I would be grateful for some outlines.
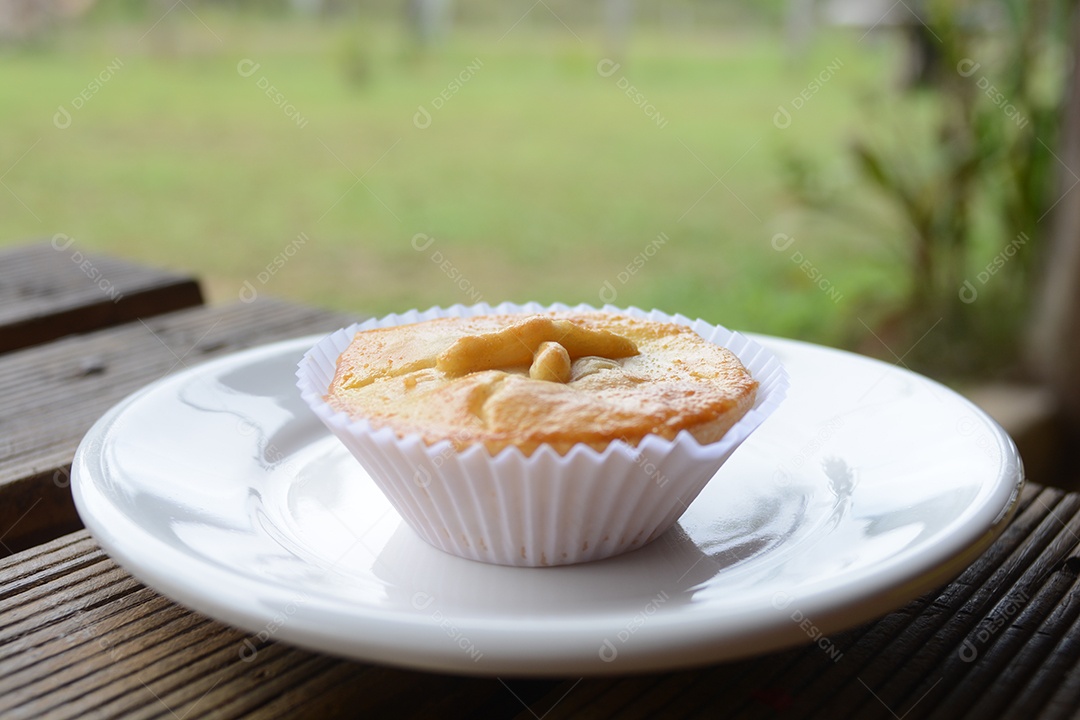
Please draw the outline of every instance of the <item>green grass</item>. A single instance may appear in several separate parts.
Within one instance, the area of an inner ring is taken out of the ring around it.
[[[617,304],[662,308],[743,329],[850,345],[902,295],[902,227],[888,219],[869,228],[817,218],[799,209],[785,183],[783,156],[796,150],[820,166],[815,182],[831,183],[858,201],[873,202],[844,159],[846,138],[859,120],[856,96],[887,81],[893,51],[846,35],[831,36],[800,58],[788,58],[781,36],[758,30],[674,35],[656,31],[636,34],[619,69],[607,79],[596,72],[604,44],[590,35],[522,24],[510,31],[459,29],[438,51],[419,58],[393,28],[247,20],[230,15],[201,13],[210,30],[179,11],[156,27],[105,23],[69,29],[29,47],[0,52],[0,180],[0,245],[64,232],[83,247],[195,272],[205,279],[213,301],[234,301],[247,280],[265,293],[360,314],[470,301],[469,287],[488,301],[598,302],[606,281],[618,290]],[[836,57],[844,64],[781,131],[771,122],[779,104],[788,104]],[[61,131],[51,120],[116,57],[124,63]],[[477,57],[483,64],[439,110],[431,110],[432,100]],[[667,122],[661,129],[618,87],[621,77],[634,84]],[[302,232],[308,241],[263,285],[257,275]],[[307,122],[300,128],[258,87],[261,78],[274,85]],[[668,241],[624,284],[619,275],[662,232]],[[797,249],[836,290],[831,300],[790,257]],[[436,249],[465,281],[465,291],[429,257]],[[412,118],[422,103],[432,111],[431,127],[418,130]],[[770,241],[777,232],[796,238],[789,250],[777,253]],[[261,64],[251,78],[240,77],[236,64],[247,57]],[[436,239],[424,253],[414,250],[410,240],[419,232]]]

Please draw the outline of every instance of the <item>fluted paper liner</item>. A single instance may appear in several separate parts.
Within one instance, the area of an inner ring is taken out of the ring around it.
[[[334,332],[315,345],[301,360],[297,373],[301,395],[324,424],[345,444],[412,529],[431,545],[458,556],[490,563],[521,566],[548,566],[598,560],[641,547],[671,527],[736,448],[777,408],[786,393],[787,375],[777,358],[760,344],[736,332],[683,316],[606,306],[601,309],[644,319],[687,325],[707,340],[730,349],[759,383],[755,406],[718,441],[704,446],[684,430],[673,441],[649,434],[635,447],[617,440],[601,452],[582,443],[561,456],[544,444],[528,457],[512,446],[493,456],[480,444],[458,452],[448,440],[428,445],[417,435],[399,437],[389,427],[373,428],[365,419],[353,419],[324,402],[335,372],[338,357],[360,330],[419,322],[440,317],[516,313],[529,314],[557,310],[596,311],[591,306],[501,304],[493,307],[483,304],[416,311],[370,320]]]

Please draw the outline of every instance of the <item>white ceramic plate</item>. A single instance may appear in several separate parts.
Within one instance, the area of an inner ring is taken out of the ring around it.
[[[166,378],[125,399],[93,427],[76,453],[71,486],[81,518],[106,551],[137,578],[186,606],[251,632],[236,652],[247,658],[267,639],[279,640],[340,656],[450,672],[508,675],[569,675],[669,669],[744,656],[811,640],[833,653],[829,634],[878,616],[953,578],[991,542],[1010,517],[1024,475],[1014,444],[996,423],[957,394],[914,373],[848,353],[792,341],[758,337],[784,364],[792,382],[785,403],[731,458],[673,529],[644,549],[592,564],[536,569],[487,565],[447,555],[425,544],[402,522],[360,467],[301,402],[293,376],[298,359],[318,338],[311,337],[251,349]]]

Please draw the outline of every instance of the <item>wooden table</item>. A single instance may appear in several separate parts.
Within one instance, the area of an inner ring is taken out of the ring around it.
[[[259,644],[255,655],[240,653],[250,635],[188,611],[140,584],[107,557],[80,524],[71,502],[67,476],[76,446],[88,427],[119,398],[169,372],[252,345],[339,327],[351,318],[270,300],[205,307],[194,279],[81,253],[54,241],[0,253],[0,553],[0,718],[73,717],[361,717],[444,718],[865,717],[869,718],[1068,717],[1080,710],[1080,555],[1080,494],[1028,484],[1014,520],[997,542],[956,580],[877,621],[829,638],[840,655],[812,644],[748,660],[659,675],[535,680],[456,677],[340,660],[274,643]]]

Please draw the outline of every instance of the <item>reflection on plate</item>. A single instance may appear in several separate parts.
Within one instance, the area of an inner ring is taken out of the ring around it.
[[[656,670],[734,658],[808,640],[801,619],[827,634],[873,618],[952,578],[989,544],[1007,520],[1023,478],[1013,442],[996,424],[962,397],[918,375],[851,354],[792,341],[757,338],[780,357],[792,379],[786,402],[725,465],[672,530],[642,550],[584,565],[532,569],[485,565],[445,554],[425,544],[402,522],[360,467],[302,404],[294,384],[295,363],[316,338],[305,338],[238,353],[157,382],[125,400],[95,425],[80,447],[73,470],[73,492],[82,519],[109,554],[146,584],[198,611],[265,637],[357,659],[465,673],[556,675]]]

